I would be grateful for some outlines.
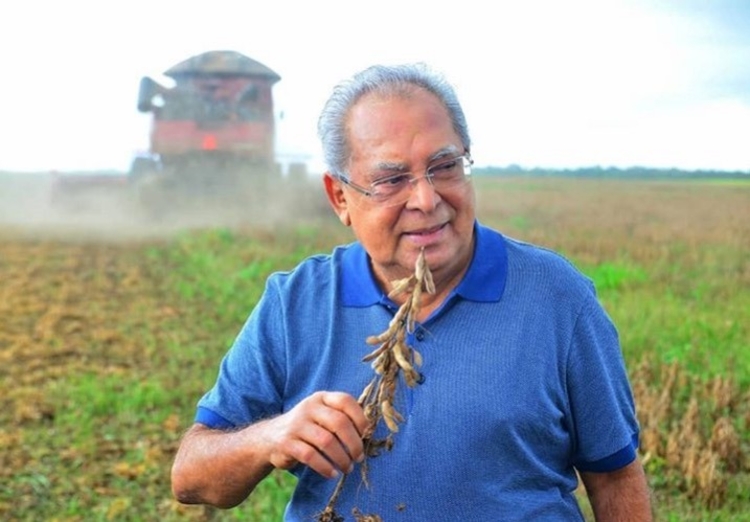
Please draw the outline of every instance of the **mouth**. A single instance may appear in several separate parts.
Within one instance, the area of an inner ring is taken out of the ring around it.
[[[407,234],[417,236],[427,236],[436,232],[445,226],[445,222],[443,224],[428,228],[422,228],[415,230],[410,231],[412,232],[407,232]]]
[[[408,236],[417,239],[424,239],[429,238],[440,232],[443,228],[447,226],[447,223],[444,223],[433,227],[416,229],[405,233]]]

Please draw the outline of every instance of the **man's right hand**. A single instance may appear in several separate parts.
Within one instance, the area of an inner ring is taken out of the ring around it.
[[[362,437],[369,425],[363,410],[354,397],[342,392],[316,392],[284,414],[258,422],[236,431],[219,431],[196,422],[185,434],[176,455],[172,470],[172,487],[175,497],[183,503],[204,503],[223,508],[229,508],[240,504],[274,468],[288,469],[300,463],[327,477],[336,477],[339,471],[348,472],[364,454]]]
[[[305,465],[324,476],[332,478],[336,477],[339,471],[346,473],[351,471],[355,462],[361,461],[364,456],[362,438],[369,424],[363,410],[354,397],[342,392],[316,392],[298,404],[289,411],[263,423],[263,445],[267,445],[269,462],[276,468],[288,469],[300,463]]]

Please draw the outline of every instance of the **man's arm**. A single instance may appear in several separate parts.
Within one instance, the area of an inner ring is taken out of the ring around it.
[[[288,469],[299,463],[306,465],[324,476],[335,477],[340,471],[348,472],[355,462],[363,457],[362,435],[369,424],[355,398],[345,393],[333,392],[317,392],[286,413],[270,419],[263,420],[239,430],[231,431],[215,430],[197,423],[187,431],[178,449],[172,469],[172,492],[180,502],[191,504],[208,504],[223,508],[236,506],[247,498],[261,480],[275,468]]]
[[[640,462],[637,458],[632,463],[618,470],[610,472],[579,472],[584,484],[597,522],[627,522],[632,521],[651,522],[653,518],[651,507],[649,490],[645,474]]]

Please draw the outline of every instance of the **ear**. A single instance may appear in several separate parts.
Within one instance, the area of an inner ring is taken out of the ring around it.
[[[326,172],[323,177],[323,181],[326,193],[329,203],[341,222],[346,226],[351,226],[351,221],[349,211],[349,204],[346,198],[346,195],[341,182],[333,177],[329,172]]]

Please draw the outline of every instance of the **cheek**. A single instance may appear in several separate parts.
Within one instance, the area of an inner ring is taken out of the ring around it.
[[[355,233],[360,241],[367,247],[371,248],[386,247],[390,246],[398,239],[395,232],[395,228],[400,214],[397,209],[376,209],[358,210],[356,214],[352,213],[352,222]]]
[[[379,211],[372,214],[369,223],[369,229],[372,236],[377,239],[378,244],[389,245],[397,240],[396,230],[400,214],[399,210],[379,209]]]
[[[453,207],[457,213],[462,218],[472,218],[472,222],[475,209],[475,196],[473,191],[470,186],[467,186],[466,192],[458,193],[447,201],[451,207]]]

